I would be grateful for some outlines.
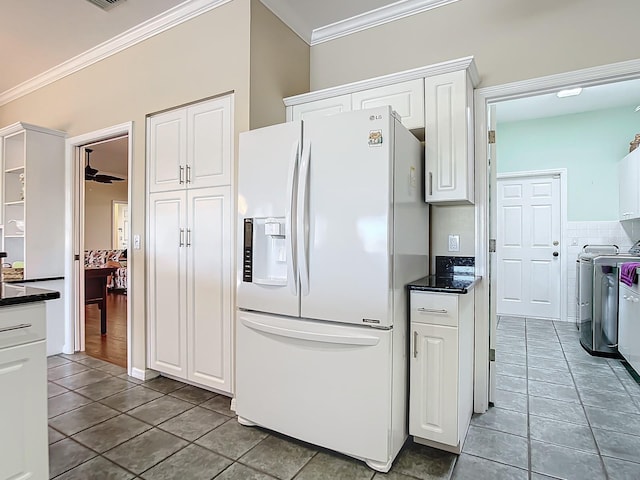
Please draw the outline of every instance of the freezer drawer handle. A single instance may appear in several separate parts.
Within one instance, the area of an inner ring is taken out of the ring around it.
[[[418,332],[416,331],[414,331],[414,337],[413,341],[414,345],[414,353],[413,357],[417,359],[418,351],[417,347],[418,343]]]
[[[296,330],[275,326],[253,321],[245,318],[241,318],[241,322],[247,327],[254,330],[279,336],[310,341],[323,343],[338,344],[368,346],[376,346],[379,342],[379,338],[371,336],[361,335],[338,335]]]
[[[15,325],[7,327],[1,328],[0,329],[0,333],[2,333],[15,330],[26,329],[32,327],[32,324],[18,324],[20,325]]]
[[[422,313],[428,313],[445,314],[449,312],[445,309],[434,309],[422,308],[418,308],[418,311]]]

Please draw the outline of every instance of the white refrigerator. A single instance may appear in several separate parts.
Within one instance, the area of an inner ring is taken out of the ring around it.
[[[428,273],[428,205],[423,202],[421,145],[387,106],[256,129],[240,135],[238,197],[238,242],[236,358],[236,411],[240,424],[257,425],[363,460],[375,470],[387,472],[407,437],[407,300],[404,285]]]

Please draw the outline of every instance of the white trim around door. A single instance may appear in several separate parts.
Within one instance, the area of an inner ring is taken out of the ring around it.
[[[65,149],[66,194],[65,203],[65,223],[66,227],[65,240],[65,342],[63,353],[71,354],[84,348],[84,339],[83,328],[80,321],[83,316],[78,307],[83,289],[81,282],[83,276],[80,269],[84,261],[84,253],[81,248],[81,230],[82,224],[78,207],[79,201],[83,198],[82,194],[84,174],[84,155],[79,155],[84,145],[123,136],[128,136],[128,193],[129,203],[132,195],[133,160],[133,122],[128,122],[66,139]],[[134,292],[129,287],[127,302],[127,357],[128,375],[132,374],[132,357],[131,344],[132,334],[131,315]],[[130,281],[133,262],[133,255],[129,255],[127,261],[127,277]],[[129,231],[127,235],[131,240],[131,222],[129,222]]]
[[[475,176],[476,236],[476,273],[486,279],[489,272],[489,187],[488,113],[490,104],[505,100],[527,97],[571,87],[584,87],[640,78],[640,59],[607,65],[501,85],[477,89],[474,95],[475,127],[475,157],[476,161]],[[490,350],[489,346],[490,320],[494,312],[490,312],[489,305],[490,292],[489,281],[482,281],[477,285],[475,295],[475,356],[474,389],[474,411],[480,413],[486,411],[489,405],[489,366]]]

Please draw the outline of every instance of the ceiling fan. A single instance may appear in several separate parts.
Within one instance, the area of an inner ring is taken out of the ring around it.
[[[114,181],[122,181],[125,179],[109,175],[101,174],[100,175],[98,170],[90,166],[90,154],[94,151],[91,149],[85,148],[86,155],[86,160],[87,164],[85,168],[85,181],[94,181],[100,183],[105,183],[110,184]]]

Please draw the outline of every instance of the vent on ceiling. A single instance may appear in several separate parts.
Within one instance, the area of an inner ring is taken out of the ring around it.
[[[104,10],[108,10],[124,2],[126,0],[86,0],[89,2],[103,9]]]

